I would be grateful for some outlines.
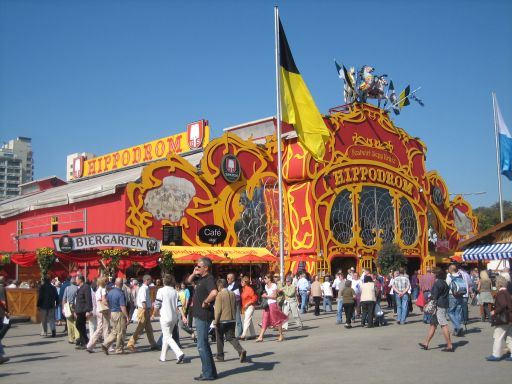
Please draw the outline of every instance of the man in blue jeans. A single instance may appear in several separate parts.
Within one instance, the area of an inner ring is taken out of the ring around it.
[[[453,333],[454,336],[463,336],[463,332],[462,325],[463,315],[464,295],[468,293],[468,289],[467,284],[464,280],[462,275],[455,264],[451,264],[448,269],[448,274],[446,280],[447,283],[450,288],[448,316],[452,322],[454,330]],[[460,279],[464,282],[465,286],[466,292],[460,295],[454,294],[451,284],[454,279]]]
[[[300,279],[298,280],[297,285],[297,290],[298,294],[301,298],[301,308],[300,306],[301,313],[306,313],[309,297],[310,287],[310,283],[306,278],[306,274],[303,272]]]
[[[195,283],[192,311],[197,334],[197,346],[202,365],[202,372],[200,376],[193,378],[197,381],[211,381],[217,379],[217,373],[211,349],[208,340],[208,336],[210,325],[214,317],[213,304],[218,293],[213,275],[211,273],[213,264],[209,258],[205,257],[198,260],[197,264],[193,272],[188,279],[189,284]]]
[[[399,270],[399,275],[393,279],[393,291],[394,291],[397,309],[397,322],[400,324],[405,324],[408,312],[409,289],[411,288],[409,278],[405,275],[405,271],[402,266]]]

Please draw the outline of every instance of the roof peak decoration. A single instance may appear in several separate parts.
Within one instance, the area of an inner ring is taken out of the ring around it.
[[[415,101],[422,106],[424,106],[423,101],[416,96],[416,92],[422,87],[417,88],[411,92],[411,88],[408,84],[397,96],[392,79],[388,83],[388,75],[384,74],[378,75],[374,74],[375,68],[369,65],[363,65],[356,74],[354,66],[348,69],[343,65],[341,66],[335,61],[336,68],[340,78],[344,81],[344,98],[347,105],[355,102],[366,103],[368,99],[374,99],[378,101],[378,107],[381,108],[381,102],[383,102],[383,109],[388,113],[391,109],[396,115],[400,114],[401,109],[410,104],[411,99]]]

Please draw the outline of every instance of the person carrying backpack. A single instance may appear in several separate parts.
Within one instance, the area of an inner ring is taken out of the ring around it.
[[[448,273],[446,281],[450,289],[449,296],[449,306],[448,315],[453,325],[454,330],[452,335],[462,337],[463,335],[462,323],[463,317],[463,313],[464,297],[467,303],[469,288],[465,279],[455,264],[451,264],[448,269]]]

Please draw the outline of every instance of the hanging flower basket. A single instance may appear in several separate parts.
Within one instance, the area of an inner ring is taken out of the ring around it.
[[[110,249],[106,250],[101,250],[97,252],[101,257],[100,262],[101,266],[100,268],[103,275],[109,276],[113,276],[115,272],[119,267],[121,259],[123,256],[125,257],[129,255],[129,251],[124,249]]]
[[[44,247],[46,248],[40,248],[36,249],[36,256],[37,260],[41,273],[41,279],[43,279],[47,276],[50,269],[56,260],[56,257],[52,248]]]
[[[10,254],[6,253],[4,254],[2,254],[0,258],[0,264],[2,265],[6,265],[10,264],[11,260],[11,258]]]
[[[162,250],[160,254],[162,255],[159,259],[160,266],[161,268],[162,274],[167,273],[172,273],[174,265],[174,263],[172,251]]]

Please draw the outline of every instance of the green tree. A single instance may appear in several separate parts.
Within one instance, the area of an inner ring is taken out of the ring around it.
[[[382,274],[386,274],[393,270],[403,267],[407,265],[407,259],[402,252],[400,248],[397,244],[391,243],[387,243],[382,246],[380,251],[378,252],[377,265],[380,269]]]
[[[500,217],[499,202],[498,202],[489,207],[479,207],[474,209],[473,212],[478,218],[478,229],[480,233],[500,223]],[[504,201],[503,203],[504,217],[504,221],[512,218],[512,201]]]

